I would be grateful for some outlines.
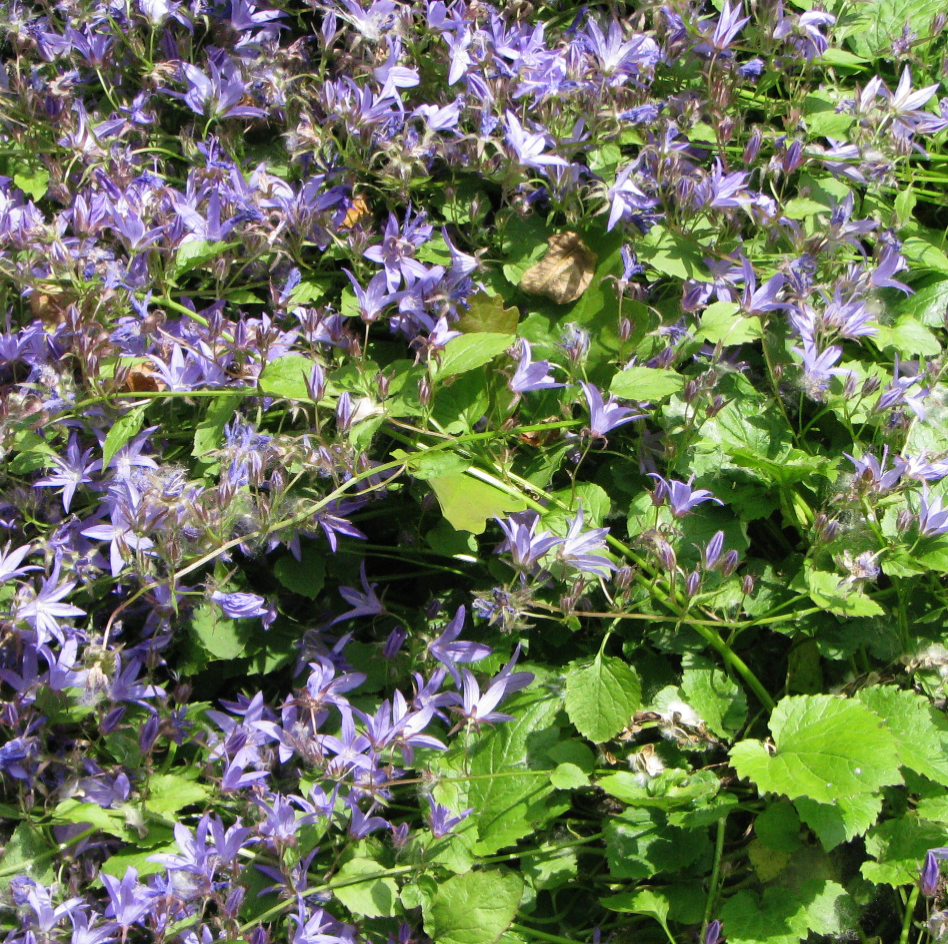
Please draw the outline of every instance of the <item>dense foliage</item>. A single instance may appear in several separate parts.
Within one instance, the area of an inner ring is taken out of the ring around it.
[[[301,944],[598,944],[605,941],[791,944],[801,940],[948,940],[948,722],[945,718],[948,596],[947,199],[946,15],[941,0],[667,4],[356,0],[53,0],[3,4],[0,85],[0,526],[1,919],[8,944],[247,941]]]

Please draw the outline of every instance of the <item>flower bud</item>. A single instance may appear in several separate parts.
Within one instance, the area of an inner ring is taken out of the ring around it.
[[[755,129],[746,146],[743,155],[743,160],[745,164],[749,165],[754,163],[759,153],[762,142],[762,135],[760,131]]]
[[[407,631],[402,627],[398,626],[389,635],[383,648],[382,653],[383,658],[389,660],[394,659],[397,654],[400,650],[408,635]]]
[[[685,582],[685,592],[688,597],[692,597],[696,595],[700,587],[701,579],[701,571],[695,570],[688,575]]]
[[[151,715],[142,727],[139,739],[139,748],[143,754],[148,754],[153,747],[159,732],[159,721],[157,715]]]
[[[270,935],[267,927],[258,924],[251,932],[249,936],[249,944],[270,944]]]
[[[920,870],[919,884],[922,894],[929,898],[934,896],[937,892],[940,878],[940,871],[938,861],[932,851],[927,851],[925,858],[924,863]]]
[[[104,735],[113,732],[126,713],[126,706],[120,705],[109,711],[100,726],[100,730]]]
[[[908,508],[900,510],[896,520],[896,528],[899,533],[903,533],[909,529],[915,516]]]
[[[336,413],[336,418],[337,428],[341,431],[347,431],[351,424],[353,410],[351,398],[348,392],[344,392],[340,396],[337,402]]]
[[[407,822],[392,827],[393,838],[393,844],[396,849],[403,849],[407,842],[409,837],[409,825]]]
[[[714,569],[721,552],[725,535],[723,531],[718,531],[711,539],[702,553],[702,560],[704,568],[709,571]]]
[[[735,572],[739,562],[739,553],[735,550],[730,550],[724,557],[721,572],[723,577],[727,578]]]
[[[785,173],[789,174],[799,168],[803,162],[802,145],[799,140],[794,140],[788,149],[783,159],[782,166]]]
[[[839,530],[839,522],[834,519],[826,522],[820,533],[820,540],[824,543],[830,543],[837,537]]]
[[[671,574],[675,573],[677,569],[677,558],[674,549],[668,543],[663,540],[657,541],[656,554],[659,561],[665,570]]]
[[[872,395],[877,392],[880,386],[880,379],[876,376],[871,376],[864,381],[861,390],[862,396],[867,397]]]
[[[238,913],[246,891],[244,887],[240,885],[234,885],[227,897],[224,904],[223,909],[225,915],[230,918],[236,918]]]
[[[326,50],[332,46],[337,30],[337,20],[336,15],[331,9],[323,15],[320,33],[321,43]]]
[[[754,589],[754,579],[752,575],[745,575],[742,582],[742,591],[743,595],[748,596],[752,594]]]
[[[631,320],[624,316],[619,320],[618,333],[620,343],[626,343],[631,336],[633,328],[633,324]]]
[[[322,399],[325,393],[326,383],[325,373],[321,365],[317,361],[311,368],[309,376],[305,380],[307,392],[311,400],[315,403]]]

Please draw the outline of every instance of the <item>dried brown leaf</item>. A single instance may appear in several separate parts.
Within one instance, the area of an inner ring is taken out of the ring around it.
[[[544,296],[559,304],[569,304],[580,298],[591,283],[598,260],[597,256],[575,232],[567,231],[549,236],[547,250],[543,258],[523,274],[519,286],[523,291]]]

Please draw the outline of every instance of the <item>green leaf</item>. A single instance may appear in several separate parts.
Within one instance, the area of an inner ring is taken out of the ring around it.
[[[600,899],[600,904],[609,909],[616,912],[646,915],[652,917],[660,924],[671,941],[675,940],[668,927],[667,920],[670,908],[670,903],[663,889],[639,888],[633,891],[610,896]]]
[[[237,305],[264,304],[264,300],[249,290],[239,289],[226,291],[226,301],[232,305]]]
[[[289,590],[311,599],[316,599],[325,584],[325,556],[316,546],[308,545],[301,549],[301,560],[297,561],[293,554],[285,554],[278,559],[274,566],[274,574],[283,586]]]
[[[936,335],[918,320],[908,316],[901,316],[892,326],[880,325],[875,336],[871,337],[873,342],[880,351],[892,346],[903,356],[921,355],[927,357],[936,356],[941,350],[941,345]]]
[[[438,944],[494,944],[513,922],[521,898],[523,883],[519,876],[513,873],[503,874],[498,871],[481,871],[455,876],[441,884],[425,916],[424,927],[427,934]]]
[[[870,830],[865,840],[867,853],[877,861],[863,863],[861,871],[864,878],[878,884],[887,884],[895,887],[912,883],[917,879],[919,867],[928,850],[945,844],[946,831],[943,824],[929,822],[911,815],[898,819],[887,820]]]
[[[185,777],[174,774],[163,774],[150,777],[148,781],[148,797],[145,803],[147,809],[158,814],[174,814],[189,805],[203,802],[212,794],[208,788]]]
[[[179,854],[180,850],[175,843],[111,856],[102,864],[100,871],[121,880],[125,877],[126,872],[129,867],[136,869],[140,878],[165,871],[165,866],[161,863],[149,861],[150,857],[156,854]]]
[[[662,274],[679,279],[693,279],[706,282],[711,280],[704,263],[705,250],[694,240],[670,231],[659,225],[654,225],[643,239],[637,240],[636,250],[640,260],[649,264]]]
[[[38,201],[44,197],[48,190],[49,174],[46,168],[40,165],[30,166],[21,163],[21,170],[13,174],[13,183],[27,195],[33,202]]]
[[[596,483],[578,483],[575,489],[564,489],[551,492],[551,496],[567,507],[568,512],[555,507],[543,513],[543,524],[562,537],[568,531],[567,518],[573,519],[581,505],[584,517],[585,528],[596,528],[601,527],[611,508],[611,499],[607,491]]]
[[[641,401],[654,401],[661,400],[681,391],[685,384],[685,378],[671,370],[664,370],[642,366],[632,366],[613,376],[609,389],[612,394],[625,399]]]
[[[910,221],[917,202],[912,186],[908,186],[900,191],[895,198],[893,203],[899,226],[905,226]]]
[[[589,786],[589,776],[573,763],[561,763],[550,773],[550,782],[558,789],[569,790]]]
[[[761,742],[746,740],[738,743],[730,752],[731,759],[740,777],[753,780],[762,793],[780,793],[792,798],[807,797],[822,803],[833,803],[837,798],[875,792],[883,786],[901,783],[896,741],[877,716],[860,702],[827,695],[805,695],[781,699],[771,716],[770,727],[777,749],[772,757]]]
[[[811,931],[818,935],[844,935],[851,930],[856,920],[853,901],[842,886],[832,881],[815,878],[804,881],[791,890],[777,885],[767,889],[761,902],[753,892],[742,891],[728,899],[720,911],[719,916],[726,931],[728,944],[793,944],[806,938]]]
[[[522,872],[534,890],[555,889],[575,884],[578,876],[578,857],[575,850],[562,848],[556,849],[540,846],[536,855],[521,855],[520,866]]]
[[[304,306],[320,300],[327,292],[329,288],[329,283],[325,281],[303,280],[293,289],[286,305],[288,310],[300,306]]]
[[[824,204],[805,197],[798,197],[788,201],[784,211],[784,215],[791,219],[800,220],[810,216],[822,213],[825,214],[830,212]]]
[[[921,237],[909,237],[903,242],[902,251],[907,261],[911,263],[913,268],[924,269],[941,273],[948,273],[948,258],[942,250]]]
[[[944,786],[948,786],[948,722],[940,712],[936,711],[925,696],[891,686],[877,685],[859,690],[857,697],[882,719],[896,737],[898,754],[902,765]]]
[[[523,500],[464,473],[457,473],[444,476],[438,476],[428,480],[439,502],[443,515],[455,529],[480,534],[484,532],[487,521],[495,517],[503,517],[510,512],[522,510],[526,507]]]
[[[140,406],[134,407],[116,421],[108,431],[103,447],[102,468],[106,469],[117,452],[134,438],[142,428],[143,419],[147,404],[141,404]]]
[[[406,909],[423,908],[425,915],[429,913],[431,904],[437,895],[438,885],[430,875],[421,874],[411,882],[404,885],[400,892],[400,901]]]
[[[310,397],[306,384],[315,361],[309,358],[293,354],[289,354],[277,358],[266,365],[258,378],[258,387],[266,395],[292,400],[309,401]]]
[[[817,57],[816,62],[830,65],[857,68],[861,67],[866,61],[863,57],[857,56],[843,49],[830,47],[821,56]],[[804,6],[801,2],[798,6]]]
[[[467,531],[456,530],[446,519],[441,519],[435,526],[425,534],[426,543],[437,553],[447,557],[457,557],[467,560],[475,559],[478,551],[477,541],[473,534]]]
[[[175,276],[179,276],[188,271],[206,264],[217,258],[225,251],[235,245],[222,241],[211,242],[203,240],[193,240],[179,246],[176,253],[175,262]]]
[[[438,379],[465,373],[487,364],[497,356],[504,353],[515,342],[515,335],[489,332],[476,332],[451,339],[445,347],[437,373]]]
[[[502,267],[504,277],[514,286],[518,286],[524,272],[541,259],[547,248],[547,240],[551,233],[545,220],[537,214],[521,217],[514,214],[504,219],[503,236],[503,251],[507,261]]]
[[[249,621],[237,621],[226,617],[214,602],[205,602],[196,608],[191,618],[190,631],[200,646],[215,659],[224,660],[236,659],[248,654],[248,644],[252,630],[248,625]]]
[[[28,429],[18,434],[13,445],[13,450],[17,453],[7,466],[11,473],[22,475],[50,466],[50,457],[57,455],[56,451],[48,444],[44,438]]]
[[[940,795],[942,796],[930,797],[921,799],[918,803],[915,811],[919,818],[948,825],[948,795]]]
[[[26,875],[36,881],[48,884],[52,881],[55,858],[47,854],[52,851],[40,831],[27,821],[19,823],[5,844],[0,864],[0,888],[6,889],[14,877],[19,874]]]
[[[566,709],[571,721],[582,735],[597,743],[605,742],[620,732],[630,721],[633,714],[641,704],[641,684],[636,672],[621,659],[599,654],[590,665],[572,665],[566,677]]]
[[[391,917],[397,914],[398,887],[393,878],[378,875],[385,869],[377,862],[364,858],[354,858],[344,864],[333,879],[334,888],[333,893],[353,914],[371,918],[380,917]],[[343,882],[352,884],[336,885]]]
[[[698,796],[688,805],[692,808],[677,809],[668,813],[668,821],[670,825],[690,829],[697,829],[716,824],[722,819],[737,811],[739,806],[738,799],[730,794],[721,794],[717,796]]]
[[[505,335],[512,335],[516,332],[520,314],[519,310],[516,306],[505,307],[503,299],[500,295],[489,295],[485,292],[479,291],[469,298],[467,308],[461,312],[460,318],[452,327],[466,334],[481,333],[495,333]]]
[[[800,817],[792,804],[783,799],[770,804],[754,821],[754,830],[757,837],[764,846],[773,851],[791,853],[797,851],[802,845],[800,838]]]
[[[716,388],[728,401],[717,415],[703,425],[702,430],[708,444],[719,443],[725,452],[731,453],[739,450],[762,458],[779,461],[789,452],[793,438],[793,434],[784,415],[774,404],[757,393],[744,377],[726,375]]]
[[[697,336],[713,344],[720,343],[725,346],[742,344],[759,339],[762,335],[761,320],[756,317],[745,317],[739,314],[739,307],[735,302],[714,302],[702,314]]]
[[[473,850],[473,844],[476,840],[476,833],[464,832],[453,832],[440,839],[434,839],[427,830],[423,835],[432,839],[427,848],[428,861],[439,864],[456,874],[463,874],[470,871],[476,860]]]
[[[844,137],[854,122],[854,116],[843,113],[838,113],[834,110],[829,110],[816,113],[806,118],[807,128],[812,136],[826,136],[834,138]]]
[[[948,279],[943,279],[932,284],[921,288],[913,295],[907,296],[897,304],[895,310],[900,315],[907,314],[928,327],[941,328],[945,323],[945,313],[948,306]]]
[[[747,713],[747,700],[742,688],[729,678],[726,672],[716,666],[706,657],[691,657],[683,674],[681,688],[685,702],[691,706],[705,722],[710,731],[725,739],[731,736],[744,724]]]
[[[879,0],[850,27],[851,32],[847,39],[856,54],[869,60],[889,54],[895,37],[901,36],[903,27],[907,26],[909,31],[923,40],[929,36],[930,25],[935,15],[944,9],[943,0]]]
[[[87,802],[77,799],[68,799],[58,804],[53,813],[53,819],[58,822],[76,824],[87,823],[106,834],[123,839],[129,839],[124,811],[118,809],[106,809],[93,802]]]
[[[433,451],[409,453],[400,449],[392,450],[392,459],[407,460],[411,475],[420,480],[427,480],[448,475],[462,473],[471,467],[471,462],[448,451]]]
[[[794,803],[801,819],[816,835],[824,849],[829,851],[841,844],[865,833],[877,820],[882,807],[883,798],[881,794],[871,795],[864,794],[858,796],[838,798],[832,805],[819,803],[807,798],[798,798]]]
[[[596,784],[610,795],[632,806],[643,808],[651,808],[669,811],[684,808],[694,809],[696,804],[706,802],[716,795],[720,787],[720,783],[712,771],[693,771],[674,768],[665,771],[646,786],[641,785],[633,774],[621,771],[601,778]]]
[[[212,398],[209,403],[203,420],[196,426],[193,443],[192,456],[199,457],[204,456],[219,448],[225,425],[233,418],[243,399],[240,395],[226,395]]]
[[[489,855],[529,834],[548,813],[546,799],[553,790],[548,776],[541,773],[553,766],[546,756],[547,750],[560,739],[560,730],[554,721],[562,706],[561,698],[555,691],[545,691],[539,687],[518,693],[505,703],[503,710],[517,719],[484,732],[477,743],[470,766],[471,781],[466,806],[472,806],[480,838],[474,849],[478,855]]]
[[[457,434],[470,432],[476,423],[484,416],[490,405],[490,397],[487,371],[472,371],[451,379],[449,384],[437,386],[434,392],[434,404],[431,415],[433,420],[448,433]]]
[[[596,766],[595,756],[592,751],[584,741],[577,739],[562,740],[551,747],[546,751],[546,755],[549,759],[558,764],[570,764],[577,767],[585,774],[592,774]]]
[[[840,587],[841,577],[837,574],[819,570],[812,566],[812,562],[807,560],[803,571],[808,592],[814,603],[835,615],[850,617],[867,617],[884,615],[884,611],[880,605],[866,595],[863,591],[850,587]]]
[[[685,869],[710,848],[706,829],[684,829],[668,825],[665,812],[654,809],[630,809],[606,821],[606,850],[611,876],[616,879],[645,879],[664,872],[677,872]]]

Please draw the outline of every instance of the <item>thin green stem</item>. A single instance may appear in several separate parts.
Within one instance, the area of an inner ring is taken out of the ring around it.
[[[915,909],[920,892],[920,888],[917,884],[912,890],[905,908],[902,930],[900,935],[899,944],[908,944],[911,931],[913,917]]]
[[[708,925],[712,918],[717,898],[724,844],[726,820],[727,816],[722,816],[717,822],[715,852],[708,893],[702,925],[702,938],[703,938]]]

